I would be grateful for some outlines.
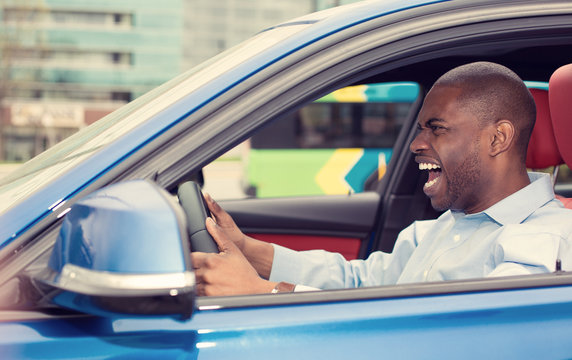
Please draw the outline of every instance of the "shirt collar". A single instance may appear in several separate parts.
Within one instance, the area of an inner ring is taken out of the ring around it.
[[[520,223],[530,216],[532,213],[545,204],[554,199],[553,185],[549,174],[531,172],[528,173],[531,183],[525,187],[498,202],[483,212],[501,225],[510,224],[516,224]]]

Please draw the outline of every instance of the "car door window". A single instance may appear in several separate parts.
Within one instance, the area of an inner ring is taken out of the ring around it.
[[[302,107],[296,111],[266,126],[249,139],[205,167],[205,190],[220,199],[251,197],[263,198],[314,195],[331,195],[363,192],[371,188],[372,184],[382,178],[393,151],[393,146],[413,103],[419,94],[419,85],[411,82],[396,82],[357,85],[341,88]]]

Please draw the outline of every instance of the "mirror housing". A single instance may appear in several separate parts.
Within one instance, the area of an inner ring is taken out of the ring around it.
[[[115,184],[97,191],[74,204],[63,220],[59,236],[53,248],[47,271],[35,277],[50,301],[58,305],[89,314],[108,316],[122,315],[143,316],[171,316],[181,319],[190,319],[194,305],[195,279],[190,260],[190,249],[184,212],[174,197],[155,184],[144,180],[134,180]]]

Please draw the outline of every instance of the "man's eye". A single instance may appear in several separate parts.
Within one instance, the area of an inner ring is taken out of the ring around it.
[[[447,129],[446,128],[442,126],[429,123],[422,125],[419,123],[417,123],[417,130],[420,131],[424,130],[425,129],[429,130],[434,133],[438,133],[443,131]]]

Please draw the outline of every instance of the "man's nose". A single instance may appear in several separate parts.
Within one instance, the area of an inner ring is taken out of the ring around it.
[[[417,134],[415,138],[413,140],[410,145],[410,151],[416,154],[417,154],[422,151],[428,149],[428,145],[425,133],[424,131],[420,130]]]

